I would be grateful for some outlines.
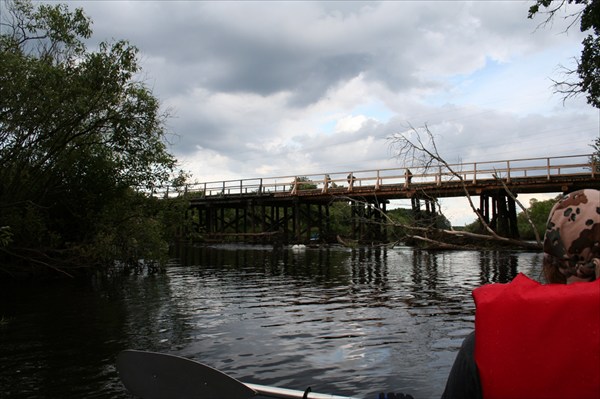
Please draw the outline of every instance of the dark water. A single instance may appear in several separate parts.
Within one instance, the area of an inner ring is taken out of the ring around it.
[[[470,294],[472,289],[484,283],[510,281],[519,271],[538,279],[541,257],[539,253],[479,251],[427,252],[408,248],[352,250],[341,248],[272,251],[268,248],[246,247],[183,248],[176,254],[178,262],[159,275],[131,275],[123,278],[99,279],[88,285],[65,282],[45,283],[41,285],[0,285],[0,398],[130,398],[120,383],[115,367],[115,358],[119,351],[129,348],[165,352],[191,358],[215,367],[242,381],[304,390],[309,386],[317,392],[373,398],[381,391],[409,392],[419,399],[439,397],[455,355],[463,338],[472,330],[474,306]]]

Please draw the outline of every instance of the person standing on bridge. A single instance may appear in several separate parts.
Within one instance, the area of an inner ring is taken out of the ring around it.
[[[544,241],[543,273],[548,284],[543,285],[520,274],[509,284],[489,284],[474,290],[473,295],[476,305],[475,332],[465,338],[449,376],[442,399],[499,398],[546,398],[600,399],[600,190],[584,189],[567,194],[551,209]]]
[[[353,174],[354,173],[350,172],[347,177],[347,179],[349,186],[348,191],[352,191],[353,189],[354,183],[356,179]]]

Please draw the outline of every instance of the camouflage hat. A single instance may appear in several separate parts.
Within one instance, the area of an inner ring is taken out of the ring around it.
[[[600,191],[592,189],[585,189],[566,194],[552,209],[549,216],[544,242],[544,251],[546,255],[544,259],[545,266],[556,267],[565,278],[575,276],[585,279],[592,279],[599,276],[595,276],[596,265],[600,263]]]

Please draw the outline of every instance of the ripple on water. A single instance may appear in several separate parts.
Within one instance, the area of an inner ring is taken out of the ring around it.
[[[153,350],[181,355],[208,364],[244,381],[303,390],[310,385],[314,391],[361,397],[375,397],[381,391],[408,392],[419,398],[439,397],[455,355],[464,338],[473,329],[474,313],[471,291],[482,284],[509,279],[520,271],[536,277],[540,260],[538,254],[522,252],[507,253],[466,251],[428,252],[405,248],[331,249],[275,252],[265,247],[257,248],[220,246],[215,248],[189,248],[177,266],[169,267],[163,276],[138,276],[93,290],[66,288],[47,290],[22,290],[11,294],[12,305],[0,304],[1,315],[17,316],[0,329],[0,385],[9,397],[44,397],[39,390],[63,394],[59,397],[127,398],[113,364],[117,352],[126,348]],[[68,371],[68,381],[64,381],[46,370]]]

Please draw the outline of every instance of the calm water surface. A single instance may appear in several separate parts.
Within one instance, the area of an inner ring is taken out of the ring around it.
[[[264,247],[225,246],[184,248],[175,252],[176,262],[163,274],[97,279],[89,285],[63,281],[38,285],[0,285],[0,398],[130,398],[119,381],[114,360],[119,351],[130,348],[171,353],[203,362],[246,382],[304,390],[309,386],[317,392],[373,398],[383,391],[411,393],[416,399],[439,398],[461,340],[473,329],[474,313],[471,289],[490,282],[508,282],[520,271],[538,279],[542,255],[533,252],[421,251],[405,247],[349,250],[341,247],[275,251]]]

